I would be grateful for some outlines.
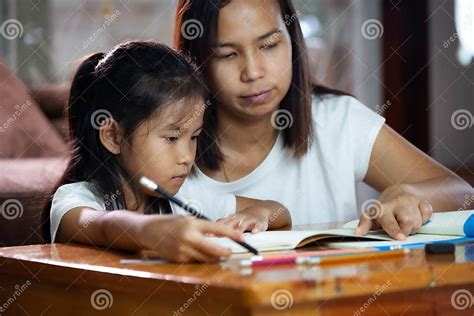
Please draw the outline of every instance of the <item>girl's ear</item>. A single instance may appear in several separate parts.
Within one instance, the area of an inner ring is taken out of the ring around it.
[[[105,148],[111,153],[115,155],[119,155],[121,151],[120,149],[123,137],[123,131],[119,124],[112,118],[105,118],[102,122],[99,131],[99,137],[100,141]]]

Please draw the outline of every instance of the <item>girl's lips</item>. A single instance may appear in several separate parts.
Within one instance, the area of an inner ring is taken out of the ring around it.
[[[180,175],[172,177],[171,179],[173,180],[180,181],[184,181],[186,179],[187,175],[185,173],[184,175]]]
[[[245,105],[258,105],[267,103],[271,98],[273,89],[268,90],[264,91],[257,93],[259,94],[244,96],[240,97],[243,101]]]

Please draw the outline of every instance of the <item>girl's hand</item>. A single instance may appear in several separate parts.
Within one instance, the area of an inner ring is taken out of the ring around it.
[[[238,241],[243,241],[243,237],[240,232],[222,223],[217,223],[181,216],[172,216],[156,215],[148,215],[141,232],[140,243],[144,248],[155,250],[166,259],[171,261],[182,262],[196,261],[209,262],[217,261],[220,257],[227,257],[231,255],[231,249],[221,247],[213,243],[206,239],[206,235],[225,236]]]
[[[256,206],[250,206],[243,210],[233,214],[231,214],[217,221],[226,225],[241,232],[250,231],[253,233],[255,233],[268,230],[268,225],[269,219],[268,212],[262,212],[260,207]]]
[[[369,230],[382,228],[391,237],[398,240],[404,240],[408,235],[416,233],[430,218],[433,212],[433,208],[429,202],[425,200],[420,200],[417,196],[409,192],[413,191],[412,187],[405,184],[390,186],[380,195],[379,200],[368,204],[361,216],[358,227],[355,231],[355,235],[365,235]]]

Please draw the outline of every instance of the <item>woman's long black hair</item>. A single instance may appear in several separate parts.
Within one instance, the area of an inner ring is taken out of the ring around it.
[[[317,84],[310,71],[306,47],[297,12],[291,0],[277,0],[292,42],[292,62],[293,68],[292,83],[288,92],[280,104],[280,108],[288,110],[291,114],[293,119],[293,125],[283,130],[284,146],[292,149],[296,157],[300,157],[305,154],[311,145],[312,128],[312,117],[311,113],[312,95],[349,95],[346,93]],[[209,73],[207,70],[210,57],[214,54],[213,49],[217,36],[218,17],[220,9],[227,5],[232,0],[178,0],[176,11],[176,16],[174,32],[174,45],[177,49],[188,52],[194,59],[206,77]],[[211,105],[205,113],[203,130],[205,131],[199,139],[196,158],[198,165],[202,165],[211,170],[218,170],[223,157],[216,140],[217,117],[215,97],[211,97]],[[202,30],[192,30],[199,32],[200,37],[192,36],[187,36],[183,30],[186,26],[186,21],[198,21],[202,26]]]
[[[129,139],[139,126],[165,107],[176,105],[182,100],[197,101],[205,98],[207,91],[203,80],[195,67],[187,58],[171,48],[155,42],[127,42],[117,46],[107,54],[97,53],[86,58],[79,66],[72,82],[66,114],[69,125],[69,139],[72,150],[71,158],[63,177],[56,186],[43,210],[42,221],[43,238],[50,243],[50,217],[51,197],[60,185],[87,180],[95,194],[102,197],[113,197],[113,203],[105,203],[107,210],[126,208],[123,191],[124,181],[136,192],[136,185],[121,163],[119,157],[110,153],[101,143],[99,136],[99,127],[104,119],[110,117],[117,122],[123,131],[124,139]],[[163,200],[151,198],[146,203],[147,213],[171,212],[169,204]]]

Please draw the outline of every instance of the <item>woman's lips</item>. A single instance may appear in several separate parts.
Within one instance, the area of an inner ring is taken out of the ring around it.
[[[269,89],[258,93],[240,97],[243,101],[245,105],[258,105],[267,103],[271,98],[273,89]]]

